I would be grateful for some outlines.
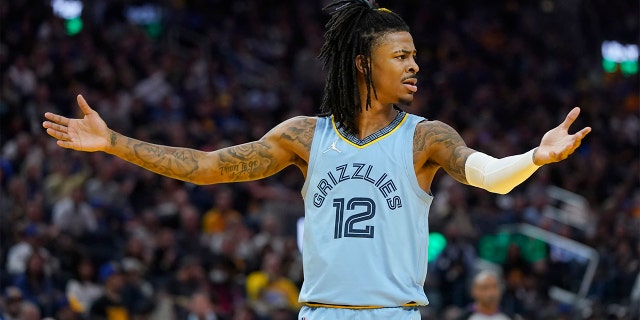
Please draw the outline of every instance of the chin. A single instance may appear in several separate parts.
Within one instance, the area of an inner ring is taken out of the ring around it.
[[[409,96],[411,97],[401,97],[398,102],[398,104],[405,106],[410,106],[412,103],[414,99],[413,100],[413,96]]]

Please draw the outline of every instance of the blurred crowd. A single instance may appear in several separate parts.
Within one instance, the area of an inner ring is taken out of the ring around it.
[[[303,0],[172,1],[108,0],[86,1],[82,13],[82,31],[70,35],[68,23],[54,14],[49,1],[0,1],[0,317],[4,319],[181,319],[278,320],[295,319],[299,306],[297,296],[303,277],[296,225],[304,213],[300,193],[304,181],[297,169],[289,169],[262,181],[222,185],[198,186],[165,178],[103,153],[83,153],[62,149],[42,130],[43,113],[53,112],[72,117],[79,116],[74,97],[81,93],[113,130],[149,142],[209,150],[257,139],[287,117],[318,114],[324,78],[322,66],[317,60],[327,15],[321,11],[323,1]],[[591,307],[578,309],[549,297],[549,287],[573,276],[549,255],[531,262],[523,257],[522,248],[512,244],[500,266],[504,280],[503,309],[528,319],[630,319],[637,302],[631,297],[640,269],[640,108],[638,74],[604,73],[599,48],[601,41],[610,39],[638,43],[638,3],[634,1],[443,1],[406,1],[381,1],[381,5],[400,13],[411,26],[421,68],[419,93],[408,111],[446,122],[460,131],[469,146],[497,157],[528,151],[576,105],[583,110],[573,129],[591,126],[593,130],[576,153],[564,162],[543,167],[506,197],[458,184],[443,174],[434,182],[430,229],[444,235],[448,245],[430,265],[425,289],[433,304],[423,310],[426,319],[452,319],[472,302],[468,286],[481,255],[480,240],[508,224],[527,223],[588,245],[599,253],[599,265],[587,294]],[[579,229],[549,218],[543,209],[551,202],[545,190],[553,185],[586,198],[591,228]],[[148,4],[160,9],[160,21],[134,22],[128,11]]]

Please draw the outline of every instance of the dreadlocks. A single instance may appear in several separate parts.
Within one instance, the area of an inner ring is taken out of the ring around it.
[[[318,57],[323,61],[324,68],[328,70],[328,76],[324,91],[321,108],[321,112],[325,115],[333,115],[337,126],[354,135],[357,130],[355,121],[356,113],[362,111],[357,83],[357,76],[356,57],[360,55],[364,56],[363,72],[367,89],[366,110],[371,106],[371,92],[377,98],[375,87],[372,80],[371,71],[371,54],[372,48],[380,37],[389,33],[403,31],[409,31],[409,27],[400,16],[385,8],[379,8],[375,0],[337,0],[324,8],[331,16],[326,26],[327,30],[324,36],[325,40]]]

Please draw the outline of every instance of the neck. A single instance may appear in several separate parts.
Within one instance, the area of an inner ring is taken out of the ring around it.
[[[392,105],[386,106],[374,106],[373,102],[368,111],[363,108],[363,110],[356,119],[357,129],[357,135],[359,139],[363,139],[388,125],[394,120],[398,113],[398,112]]]
[[[490,305],[475,304],[474,306],[474,310],[479,313],[481,313],[487,315],[491,315],[497,313],[499,310],[498,306]]]

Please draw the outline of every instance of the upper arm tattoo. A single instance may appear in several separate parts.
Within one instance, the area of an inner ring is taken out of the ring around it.
[[[291,142],[291,143],[298,144],[298,148],[299,147],[306,151],[307,155],[310,150],[313,138],[313,134],[315,129],[315,125],[316,121],[312,118],[305,117],[303,118],[297,118],[295,122],[292,122],[292,124],[280,137]],[[298,156],[302,156],[299,153]]]
[[[217,169],[220,176],[226,176],[228,181],[241,181],[258,179],[276,172],[279,169],[277,161],[271,151],[271,147],[267,144],[261,141],[239,145],[220,150],[219,155],[219,166]]]
[[[236,146],[221,150],[219,155],[220,163],[219,171],[220,175],[227,176],[225,180],[236,181],[254,180],[269,176],[278,172],[290,164],[300,164],[307,161],[315,123],[311,118],[300,117],[292,119],[281,126],[275,128],[259,141]],[[267,143],[272,139],[279,139],[274,143]]]
[[[467,157],[474,151],[468,148],[459,134],[451,127],[439,121],[430,121],[418,126],[414,140],[414,159],[422,159],[417,153],[421,153],[427,152],[426,164],[431,163],[442,167],[455,179],[461,181],[465,181],[465,164]]]

